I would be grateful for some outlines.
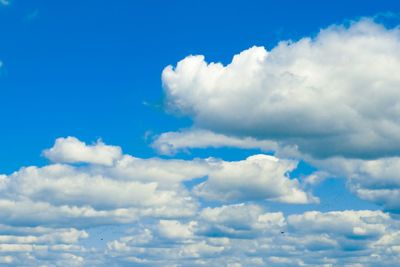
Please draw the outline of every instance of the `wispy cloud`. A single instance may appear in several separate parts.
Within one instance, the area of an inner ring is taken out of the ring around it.
[[[9,1],[5,0],[0,0],[0,5],[8,5],[11,3]]]
[[[39,16],[39,11],[40,10],[36,9],[35,10],[24,17],[24,21],[27,22],[31,21],[35,19]]]

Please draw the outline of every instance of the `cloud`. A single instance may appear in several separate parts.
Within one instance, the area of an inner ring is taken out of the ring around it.
[[[213,208],[209,207],[204,208],[199,215],[200,222],[196,232],[197,234],[212,237],[243,238],[255,238],[261,235],[269,235],[278,233],[285,228],[286,224],[285,219],[282,212],[266,212],[263,207],[253,204],[239,203],[241,204],[225,205]]]
[[[99,142],[89,145],[74,137],[58,138],[53,147],[42,152],[53,163],[40,167],[24,167],[9,175],[0,175],[0,263],[18,266],[178,266],[362,266],[395,265],[400,261],[400,224],[398,220],[400,189],[399,179],[400,159],[395,156],[385,157],[381,155],[396,155],[397,119],[397,92],[398,78],[393,75],[398,67],[398,29],[389,30],[368,20],[363,20],[348,27],[334,26],[322,31],[313,39],[306,38],[294,43],[281,43],[270,52],[255,47],[236,55],[231,65],[206,64],[201,56],[185,58],[174,70],[171,66],[164,70],[163,81],[170,107],[192,117],[196,124],[191,129],[160,134],[151,145],[162,154],[170,155],[185,149],[228,146],[273,151],[275,155],[254,155],[238,162],[212,158],[187,160],[154,158],[145,159],[123,154],[121,148]],[[268,201],[295,204],[319,203],[308,188],[331,176],[348,178],[347,187],[361,198],[383,206],[383,210],[344,210],[327,212],[311,210],[302,213],[269,211]],[[302,159],[316,167],[317,171],[300,180],[290,176],[297,167],[298,159]]]
[[[347,266],[360,263],[364,266],[372,266],[378,264],[393,264],[398,260],[399,256],[397,248],[399,244],[400,224],[386,213],[379,211],[362,210],[358,211],[350,210],[331,212],[323,212],[313,211],[285,216],[279,212],[265,212],[265,208],[254,204],[247,204],[243,203],[210,208],[204,208],[198,216],[185,223],[181,221],[161,221],[134,229],[134,233],[108,243],[107,255],[126,263],[133,261],[137,263],[152,265],[179,264],[192,266],[203,265],[225,266],[228,264],[240,266],[297,266],[301,265],[322,266],[326,265]],[[176,233],[169,235],[161,235],[157,234],[161,225],[169,225],[167,233]],[[175,231],[178,227],[181,231]]]
[[[267,213],[264,208],[254,205],[241,204],[201,209],[204,204],[201,199],[226,202],[232,201],[263,200],[291,203],[308,203],[316,200],[310,193],[306,193],[298,180],[289,178],[288,173],[297,167],[297,161],[283,160],[267,155],[255,155],[241,161],[226,161],[214,158],[186,160],[151,158],[144,159],[122,154],[120,147],[106,145],[100,141],[90,146],[73,137],[57,139],[53,147],[42,153],[55,163],[39,167],[34,166],[24,167],[9,175],[0,175],[0,261],[11,262],[15,265],[25,265],[29,262],[39,265],[52,263],[60,265],[81,265],[100,266],[106,262],[126,264],[166,264],[179,261],[192,265],[220,256],[227,248],[223,243],[231,238],[241,238],[256,237],[259,231],[264,233],[273,227],[283,227],[285,223],[282,213]],[[136,225],[137,229],[118,240],[109,240],[106,252],[83,245],[80,240],[89,238],[89,229],[122,225]],[[190,189],[184,183],[198,178],[205,178]],[[137,253],[137,247],[147,247],[143,253]],[[228,239],[212,239],[213,234]],[[250,262],[263,262],[258,257]]]
[[[309,159],[310,162],[320,170],[324,170],[323,175],[327,176],[327,172],[330,176],[345,177],[348,179],[347,185],[351,192],[352,192],[360,198],[374,203],[381,206],[386,210],[395,213],[400,213],[400,203],[397,201],[400,196],[400,157],[386,157],[372,160],[350,159],[346,159],[342,157],[336,157],[322,160],[313,159]]]
[[[6,0],[0,0],[0,5],[4,5],[5,6],[10,5],[10,2]]]
[[[58,138],[55,143],[54,147],[43,151],[43,155],[50,160],[54,162],[63,163],[76,163],[80,162],[98,164],[108,165],[112,165],[113,161],[121,157],[121,151],[120,147],[106,145],[99,140],[96,145],[87,145],[74,137],[68,137],[66,138]]]
[[[207,200],[216,201],[237,201],[260,200],[267,200],[288,203],[311,203],[318,202],[318,199],[308,194],[301,189],[298,179],[289,179],[288,174],[297,167],[297,161],[279,159],[275,157],[266,155],[254,155],[244,160],[236,162],[223,162],[219,163],[220,167],[210,172],[206,181],[194,187],[193,193]]]
[[[297,179],[289,179],[286,173],[296,168],[296,162],[259,154],[242,161],[225,161],[213,158],[189,160],[140,159],[127,155],[122,155],[120,147],[106,145],[102,142],[92,145],[87,145],[73,137],[57,139],[53,148],[45,150],[44,154],[53,161],[62,162],[86,162],[88,165],[73,165],[57,163],[41,167],[25,167],[9,175],[0,175],[0,217],[4,223],[11,225],[41,226],[62,226],[85,227],[89,225],[122,224],[132,223],[144,217],[165,218],[171,219],[194,216],[200,204],[196,196],[207,199],[220,201],[262,199],[273,201],[295,203],[308,203],[315,200],[310,193],[305,193]],[[195,185],[191,193],[183,183],[200,177],[208,177],[205,182]]]
[[[288,145],[298,145],[300,151],[318,157],[340,156],[365,158],[398,155],[400,150],[400,124],[398,119],[400,111],[398,107],[400,79],[394,74],[400,67],[400,32],[398,28],[388,29],[368,19],[363,19],[348,26],[332,26],[323,30],[314,38],[304,38],[296,42],[281,42],[269,52],[262,47],[254,47],[234,56],[231,64],[224,66],[219,63],[206,63],[203,56],[190,56],[179,62],[175,68],[169,66],[164,69],[162,76],[164,90],[169,108],[191,117],[197,127],[230,136],[251,137],[262,140],[278,141]]]
[[[192,228],[196,225],[196,222],[190,222],[186,224],[183,224],[176,220],[160,220],[158,227],[158,231],[161,237],[165,237],[171,239],[189,239],[193,236],[193,232]]]
[[[278,146],[276,142],[266,140],[260,141],[250,137],[240,138],[213,133],[215,132],[199,129],[189,129],[179,132],[167,132],[157,136],[155,140],[151,145],[159,154],[168,155],[173,155],[181,150],[185,150],[188,148],[201,148],[212,147],[216,148],[225,147],[234,147],[246,149],[260,149],[266,152],[270,151],[274,151],[278,149]]]
[[[66,264],[74,266],[72,259],[77,259],[83,261],[82,256],[87,253],[86,248],[78,244],[83,239],[89,238],[87,232],[83,230],[79,230],[72,228],[59,228],[33,227],[12,227],[4,225],[0,225],[0,262],[3,263],[13,264],[15,266],[39,265],[45,262],[46,260],[55,262],[62,261]]]
[[[38,18],[39,14],[39,11],[40,10],[36,9],[24,17],[24,21],[27,22],[33,21],[34,20]]]
[[[288,218],[288,225],[297,233],[303,232],[316,234],[321,233],[325,233],[333,236],[337,238],[341,236],[347,239],[363,240],[366,239],[374,239],[384,234],[387,229],[386,223],[391,220],[389,214],[378,211],[371,211],[367,210],[355,211],[348,210],[346,211],[338,211],[325,213],[316,211],[309,212],[299,215],[290,215]]]

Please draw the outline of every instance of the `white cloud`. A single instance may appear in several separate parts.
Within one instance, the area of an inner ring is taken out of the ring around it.
[[[254,204],[235,204],[203,209],[195,220],[189,222],[175,221],[161,222],[172,227],[171,231],[165,230],[173,235],[164,240],[164,236],[156,235],[150,233],[159,231],[160,223],[153,226],[147,224],[151,229],[135,229],[136,233],[146,232],[146,242],[140,243],[135,242],[138,235],[123,237],[108,244],[107,254],[126,262],[133,257],[141,262],[153,265],[171,265],[178,264],[194,266],[198,264],[218,266],[226,266],[227,263],[245,266],[253,266],[257,264],[272,266],[323,266],[331,264],[337,266],[349,266],[360,263],[364,266],[373,266],[379,264],[394,264],[399,258],[399,246],[400,224],[391,218],[386,212],[365,210],[357,211],[349,210],[333,212],[322,212],[314,211],[291,215],[286,218],[280,212],[265,212],[263,208]],[[176,233],[178,228],[182,230],[181,234]],[[247,235],[237,234],[247,232]]]
[[[256,238],[258,233],[268,236],[270,229],[286,227],[283,213],[265,212],[265,208],[256,205],[238,204],[199,210],[202,205],[196,195],[208,200],[225,201],[267,200],[289,203],[309,203],[316,199],[306,192],[298,180],[289,178],[288,173],[297,167],[297,162],[293,160],[284,160],[268,155],[255,155],[241,161],[226,161],[214,158],[186,160],[151,158],[143,159],[121,154],[121,148],[100,143],[87,145],[75,138],[58,139],[53,147],[43,153],[55,162],[87,162],[83,165],[74,165],[63,163],[50,164],[42,167],[24,167],[9,175],[0,175],[0,260],[11,261],[18,266],[31,262],[37,265],[55,264],[72,266],[72,264],[96,266],[111,261],[163,265],[174,262],[183,262],[188,265],[199,264],[210,264],[211,259],[220,258],[225,251],[231,248],[231,238]],[[82,245],[81,240],[88,238],[89,230],[94,227],[118,226],[123,224],[136,225],[140,231],[135,230],[128,235],[108,242],[106,255],[103,250]],[[206,182],[195,184],[190,192],[184,183],[200,177]],[[250,264],[262,264],[265,259],[255,255],[244,262]],[[228,260],[232,263],[238,262],[233,259]]]
[[[399,154],[400,148],[400,109],[398,109],[400,78],[395,74],[400,67],[400,30],[397,28],[390,30],[369,20],[365,19],[354,23],[349,27],[333,26],[321,31],[315,38],[304,38],[296,42],[282,42],[271,51],[267,51],[262,47],[254,47],[234,56],[231,64],[224,66],[219,63],[206,63],[203,56],[190,56],[179,62],[175,69],[171,66],[165,67],[162,77],[169,107],[191,117],[199,127],[223,134],[278,141],[285,144],[298,145],[301,152],[309,153],[317,157],[340,155],[348,157],[375,157]]]
[[[307,203],[318,202],[318,199],[306,193],[301,189],[300,184],[297,179],[288,179],[288,173],[295,169],[297,165],[297,161],[279,159],[275,157],[266,155],[257,155],[249,157],[245,160],[234,162],[215,162],[221,166],[211,171],[208,176],[208,180],[194,187],[194,194],[208,200],[227,201],[264,200],[277,201],[287,203]]]
[[[216,148],[225,147],[234,147],[246,149],[260,149],[266,152],[271,151],[275,151],[279,148],[276,142],[266,140],[260,141],[250,137],[240,138],[218,134],[210,131],[198,129],[191,129],[180,132],[166,132],[157,137],[151,146],[156,149],[158,153],[166,155],[172,155],[181,150],[185,150],[188,148],[201,148],[212,147]]]
[[[197,223],[193,221],[186,224],[183,224],[176,220],[160,220],[158,227],[158,231],[161,237],[165,237],[171,239],[189,239],[194,236],[193,235],[193,227],[195,227]]]
[[[76,163],[80,162],[97,164],[101,164],[109,166],[113,164],[113,161],[121,157],[121,148],[119,147],[106,145],[102,142],[99,139],[96,145],[87,145],[74,137],[68,137],[66,138],[58,138],[55,143],[55,145],[51,148],[43,151],[43,155],[47,158],[54,162],[63,163]]]
[[[305,193],[296,179],[289,179],[287,173],[296,168],[297,162],[264,155],[253,156],[243,161],[225,161],[211,158],[203,160],[199,159],[188,161],[181,160],[143,159],[121,154],[119,147],[106,145],[100,142],[95,145],[88,146],[73,137],[65,139],[57,139],[55,146],[45,151],[47,156],[56,161],[78,162],[85,161],[89,165],[77,166],[57,163],[41,167],[24,167],[10,175],[0,175],[0,217],[4,223],[12,225],[36,225],[85,227],[89,225],[120,224],[131,223],[145,217],[180,218],[194,216],[200,204],[193,194],[208,199],[221,201],[261,199],[289,203],[308,203],[315,200],[312,196]],[[209,176],[206,181],[194,187],[193,192],[189,192],[182,182],[205,176]]]
[[[79,230],[72,228],[57,228],[8,226],[4,225],[0,225],[0,253],[0,263],[12,263],[16,266],[26,266],[30,265],[41,266],[45,266],[59,260],[65,261],[66,254],[73,258],[79,258],[84,259],[80,256],[88,253],[87,249],[77,243],[84,239],[88,238],[87,232],[83,230]],[[64,262],[69,266],[73,266],[74,262]],[[2,233],[5,231],[9,232],[6,234]]]
[[[10,2],[6,0],[0,0],[0,5],[5,5],[5,6],[10,4]]]
[[[356,239],[373,238],[381,236],[386,233],[388,227],[387,223],[392,221],[389,214],[378,211],[372,211],[366,210],[356,211],[348,210],[346,211],[338,211],[325,213],[317,211],[308,212],[298,215],[290,215],[287,220],[290,227],[292,227],[296,233],[302,232],[318,234],[319,233],[324,233],[329,234],[335,237],[343,236],[350,239]]]
[[[143,183],[133,180],[120,180],[98,174],[93,175],[83,169],[77,168],[70,166],[56,164],[40,168],[34,167],[24,168],[8,177],[8,184],[4,191],[4,195],[9,195],[10,198],[14,195],[27,197],[32,200],[37,201],[44,201],[58,205],[65,205],[90,206],[101,209],[156,206],[174,202],[175,192],[171,191],[158,190],[156,182]]]
[[[204,176],[214,167],[209,164],[208,160],[196,159],[189,161],[172,159],[168,160],[157,158],[144,159],[133,157],[125,154],[121,159],[116,162],[114,168],[94,168],[95,172],[101,174],[106,174],[113,177],[117,177],[121,180],[135,180],[143,182],[157,182],[161,188],[164,186],[169,187],[173,184],[188,180],[190,180]]]
[[[319,171],[311,175],[306,179],[305,183],[312,183],[325,178],[329,176],[334,177],[347,177],[347,185],[351,192],[355,194],[362,199],[369,201],[382,206],[385,210],[400,214],[400,204],[398,200],[400,196],[400,157],[386,157],[372,160],[352,159],[348,159],[341,157],[334,157],[320,160],[309,158],[307,160],[319,169],[324,171]]]
[[[199,215],[200,223],[196,230],[197,234],[211,237],[216,236],[220,237],[241,238],[254,238],[263,235],[278,234],[286,225],[285,218],[281,212],[265,212],[263,207],[253,204],[248,204],[242,203],[240,204],[226,205],[214,208],[207,207],[202,210]]]

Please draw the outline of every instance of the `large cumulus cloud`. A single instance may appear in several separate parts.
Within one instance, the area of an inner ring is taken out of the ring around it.
[[[203,56],[190,56],[179,62],[175,68],[169,66],[164,69],[162,79],[169,107],[191,117],[197,126],[228,135],[241,136],[248,136],[260,139],[278,140],[284,143],[297,145],[301,152],[308,153],[316,157],[325,157],[339,155],[347,157],[374,158],[382,156],[399,155],[400,147],[400,106],[400,78],[396,74],[400,66],[400,32],[399,28],[389,29],[368,19],[364,19],[358,22],[353,22],[349,27],[339,26],[331,26],[312,38],[304,38],[295,42],[281,42],[269,52],[262,47],[253,47],[235,56],[230,64],[225,66],[219,63],[206,63]]]

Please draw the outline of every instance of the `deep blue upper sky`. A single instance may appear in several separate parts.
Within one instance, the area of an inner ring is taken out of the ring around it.
[[[43,163],[40,153],[43,148],[50,147],[57,137],[72,135],[89,142],[101,137],[105,142],[121,146],[125,152],[140,156],[150,156],[154,154],[142,137],[149,130],[156,133],[190,126],[189,120],[166,115],[160,106],[162,102],[161,72],[166,65],[173,64],[191,54],[204,54],[207,60],[228,63],[234,55],[254,45],[264,46],[269,49],[276,45],[278,41],[299,38],[316,34],[322,28],[362,16],[372,16],[384,12],[398,13],[400,6],[394,1],[357,1],[134,1],[23,1],[13,0],[9,6],[0,6],[0,59],[3,63],[0,78],[0,113],[2,125],[0,133],[0,173],[9,173],[23,166]]]

